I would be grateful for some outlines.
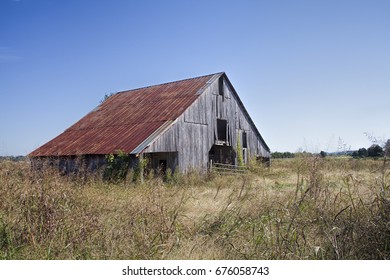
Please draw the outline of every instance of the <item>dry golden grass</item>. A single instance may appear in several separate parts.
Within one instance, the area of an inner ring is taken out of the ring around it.
[[[384,160],[366,160],[327,158],[298,158],[294,159],[275,160],[270,169],[252,164],[250,173],[242,176],[228,176],[213,174],[203,177],[195,173],[183,176],[175,176],[167,182],[158,177],[146,179],[143,184],[126,181],[114,184],[103,181],[95,177],[86,178],[61,176],[51,170],[38,174],[31,171],[28,163],[0,162],[0,259],[388,259],[390,255],[390,223],[389,168]]]

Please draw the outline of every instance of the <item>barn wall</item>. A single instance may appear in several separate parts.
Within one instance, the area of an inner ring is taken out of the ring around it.
[[[247,133],[247,140],[249,156],[253,157],[256,156],[269,157],[269,153],[265,145],[250,122],[246,114],[243,110],[233,90],[225,79],[223,82],[223,96],[219,94],[219,79],[214,79],[193,104],[177,119],[175,123],[152,143],[144,152],[178,152],[178,166],[181,172],[187,172],[193,169],[197,169],[206,170],[208,163],[208,154],[211,148],[215,143],[217,132],[217,118],[227,120],[228,127],[227,134],[228,145],[237,148],[237,137],[241,138],[244,131]]]
[[[31,165],[34,170],[42,170],[48,167],[55,168],[59,171],[64,174],[69,174],[83,172],[94,172],[101,169],[105,167],[106,163],[106,159],[104,155],[86,155],[82,156],[66,156],[38,157],[34,157],[30,158]]]

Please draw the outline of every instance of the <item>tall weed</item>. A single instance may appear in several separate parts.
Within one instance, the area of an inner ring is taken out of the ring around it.
[[[251,162],[249,174],[237,176],[223,175],[215,173],[206,175],[194,171],[186,175],[170,174],[166,177],[150,174],[142,181],[134,182],[133,178],[119,182],[103,180],[96,176],[62,176],[48,168],[35,173],[27,163],[0,162],[0,259],[390,259],[390,211],[389,166],[379,160],[302,157],[291,159],[275,160],[269,169]]]

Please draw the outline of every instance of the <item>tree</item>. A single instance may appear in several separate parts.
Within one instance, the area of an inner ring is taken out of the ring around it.
[[[368,152],[366,148],[360,148],[357,153],[358,153],[358,156],[363,158],[368,156]]]
[[[321,157],[324,158],[327,156],[327,153],[323,151],[321,151],[320,154]]]
[[[377,144],[375,144],[371,145],[367,150],[369,158],[370,157],[379,157],[384,155],[384,152],[382,147]]]
[[[110,97],[116,94],[117,93],[108,93],[110,94],[105,94],[102,100],[100,100],[100,104],[102,104],[104,102]]]
[[[384,146],[384,153],[386,157],[390,157],[390,139],[388,139]]]

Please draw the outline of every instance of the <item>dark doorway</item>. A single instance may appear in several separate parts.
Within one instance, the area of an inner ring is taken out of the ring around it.
[[[165,173],[169,168],[172,172],[175,172],[176,167],[178,163],[178,156],[177,152],[163,152],[159,153],[145,153],[145,159],[146,157],[148,163],[147,168],[147,169],[152,170],[152,168],[155,172],[155,174],[161,173]]]
[[[230,146],[213,145],[209,152],[209,161],[211,160],[215,163],[230,164],[234,165],[235,164],[236,154],[233,148]]]
[[[159,170],[162,174],[166,174],[167,165],[167,161],[165,160],[159,160]]]

